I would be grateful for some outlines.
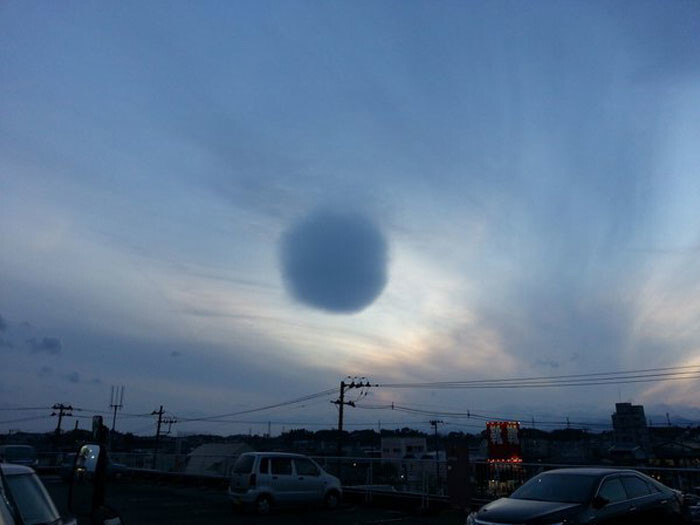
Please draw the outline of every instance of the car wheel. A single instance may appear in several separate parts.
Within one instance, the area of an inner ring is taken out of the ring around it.
[[[334,509],[338,507],[340,503],[340,494],[336,491],[330,491],[326,496],[324,501],[326,508],[330,509]]]
[[[255,510],[257,514],[264,515],[269,514],[271,510],[272,506],[272,499],[268,496],[264,495],[259,497],[255,502]]]

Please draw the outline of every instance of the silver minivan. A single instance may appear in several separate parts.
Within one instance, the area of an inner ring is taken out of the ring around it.
[[[335,508],[340,502],[342,491],[340,480],[324,471],[315,461],[306,456],[298,454],[267,452],[243,453],[233,466],[228,492],[235,508],[251,506],[260,514],[268,513],[273,505],[286,505],[324,503],[329,508]]]

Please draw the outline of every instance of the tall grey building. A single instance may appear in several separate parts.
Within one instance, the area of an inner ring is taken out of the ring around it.
[[[651,442],[643,405],[633,405],[630,403],[616,403],[616,411],[612,416],[614,443],[614,451],[618,452],[627,451],[638,457],[642,456],[646,456],[651,453]]]

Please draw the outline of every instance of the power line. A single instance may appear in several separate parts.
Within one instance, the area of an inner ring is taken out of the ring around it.
[[[323,404],[324,406],[327,402],[327,399],[318,398],[310,401],[305,401],[294,406],[290,405],[279,408],[284,408],[284,414],[285,416],[292,412]],[[201,416],[183,417],[176,414],[172,415],[177,418],[179,423],[199,422],[199,417],[209,417],[207,416]],[[212,420],[208,420],[205,422],[218,423],[227,423],[233,421],[228,419],[218,418]],[[266,423],[270,419],[266,419],[261,423]],[[274,419],[271,423],[275,424]],[[232,420],[236,422],[240,420]]]
[[[75,411],[90,413],[95,414],[104,414],[111,415],[113,411],[107,410],[77,407],[72,409]],[[152,413],[130,413],[120,412],[120,417],[133,418],[150,418]]]
[[[0,407],[0,411],[24,411],[45,410],[51,410],[51,406],[45,406],[43,407]]]
[[[336,391],[335,389],[328,389],[323,391],[311,394],[290,400],[264,406],[230,413],[211,416],[205,416],[194,418],[180,418],[180,421],[185,421],[189,422],[198,421],[211,421],[227,417],[231,417],[269,410],[299,403],[330,395]]]
[[[21,418],[14,419],[10,420],[6,420],[0,421],[0,424],[9,424],[25,422],[36,420],[44,419],[48,419],[52,417],[51,415],[42,415],[40,416],[32,416]]]
[[[481,414],[470,411],[464,412],[457,412],[434,410],[428,410],[400,405],[394,403],[382,405],[356,405],[357,408],[372,410],[392,410],[410,414],[434,417],[447,417],[461,419],[469,419],[486,422],[489,421],[506,421],[519,420],[522,418],[512,417],[507,417]],[[574,424],[581,427],[597,427],[612,428],[611,424],[591,422],[574,422],[563,420],[561,421],[542,421],[539,426],[561,426]]]
[[[565,387],[611,385],[685,380],[700,379],[700,371],[695,372],[685,372],[661,374],[654,374],[631,376],[621,376],[606,378],[596,378],[565,380],[559,379],[533,381],[535,380],[523,380],[519,382],[512,381],[506,382],[502,380],[471,382],[427,383],[380,385],[386,388],[409,388],[416,389],[425,388],[434,390],[441,389],[513,389],[536,388]]]
[[[506,421],[521,420],[534,420],[535,418],[540,422],[545,423],[553,418],[557,421],[565,416],[548,414],[550,415],[535,414],[525,411],[517,415],[505,415],[502,413],[492,416],[487,416],[491,419],[496,420],[502,419]],[[411,408],[416,407],[426,409],[430,409],[436,412],[443,412],[451,409],[442,405],[418,403],[410,401]],[[599,424],[603,418],[601,416],[577,415],[576,418],[580,420],[588,419],[592,420],[590,424]],[[490,410],[475,409],[464,412],[456,412],[456,408],[450,413],[455,413],[463,415],[467,413],[467,417],[471,414],[487,412],[492,413]],[[369,405],[363,405],[364,408]],[[607,420],[608,416],[603,419]]]
[[[663,380],[675,378],[682,379],[694,379],[700,377],[700,365],[689,365],[683,366],[655,368],[610,372],[598,372],[592,373],[546,376],[501,378],[493,379],[464,380],[429,382],[401,383],[387,383],[376,385],[387,388],[429,388],[433,389],[444,388],[502,388],[525,387],[531,384],[538,387],[547,386],[582,386],[606,383],[620,384],[628,382],[642,382],[638,380]]]

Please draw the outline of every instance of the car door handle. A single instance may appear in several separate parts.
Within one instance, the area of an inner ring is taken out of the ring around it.
[[[632,511],[636,511],[637,509],[637,507],[636,506],[632,506],[627,510]]]
[[[299,480],[304,480],[304,477],[303,476],[299,476],[298,479]]]
[[[666,499],[662,500],[660,502],[661,504],[665,504],[669,501]]]
[[[274,480],[277,480],[278,478],[278,476],[272,476],[273,481]]]

